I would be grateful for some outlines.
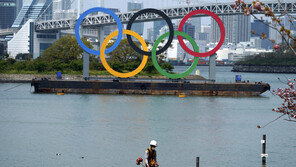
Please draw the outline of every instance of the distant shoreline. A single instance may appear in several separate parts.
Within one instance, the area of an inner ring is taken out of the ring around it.
[[[191,66],[191,64],[188,65],[184,64],[179,64],[177,65],[172,65],[175,66]],[[207,64],[199,64],[196,66],[210,66]],[[224,65],[216,64],[216,66],[235,66],[233,65]]]
[[[296,66],[276,66],[264,65],[260,66],[250,65],[234,65],[232,71],[233,72],[241,72],[258,73],[283,73],[292,74],[296,74]]]

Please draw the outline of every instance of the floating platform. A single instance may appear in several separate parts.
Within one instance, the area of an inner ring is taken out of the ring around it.
[[[131,80],[109,79],[82,81],[54,80],[42,79],[33,79],[30,86],[34,86],[35,93],[56,93],[61,92],[67,94],[73,93],[78,94],[126,94],[149,95],[175,95],[177,96],[182,93],[188,96],[258,96],[266,91],[270,90],[270,85],[266,83],[218,83],[205,81],[183,80],[152,80],[148,81],[142,80]]]

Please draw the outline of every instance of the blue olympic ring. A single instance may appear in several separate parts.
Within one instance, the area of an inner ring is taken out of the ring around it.
[[[100,51],[96,51],[89,48],[83,43],[80,37],[79,27],[85,17],[89,14],[95,12],[103,12],[108,14],[112,16],[116,22],[118,26],[119,35],[118,36],[115,42],[110,48],[106,49],[105,54],[107,54],[111,52],[116,49],[119,45],[122,39],[123,35],[123,27],[121,22],[119,18],[114,12],[109,9],[100,7],[96,7],[88,10],[81,14],[81,15],[78,19],[75,26],[75,36],[78,43],[82,48],[82,49],[91,54],[96,55],[100,55]]]

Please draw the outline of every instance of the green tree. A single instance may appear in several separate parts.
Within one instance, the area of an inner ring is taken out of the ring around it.
[[[110,56],[111,61],[117,61],[122,63],[126,63],[131,60],[141,61],[142,59],[142,55],[141,55],[134,50],[129,44],[127,40],[128,39],[123,39],[120,43],[119,45],[115,50],[108,54],[108,56]],[[116,42],[114,41],[109,43],[108,42],[107,48],[109,48]],[[139,46],[137,43],[136,45],[139,47]]]
[[[34,68],[33,66],[34,70],[37,70],[37,72],[40,72],[38,73],[46,71],[47,65],[46,63],[37,59],[38,60],[35,60],[33,64]],[[26,61],[29,62],[31,61]]]
[[[104,69],[103,65],[101,64],[103,63],[99,63],[98,58],[91,58],[90,61],[90,69],[92,70],[96,70],[103,71]]]
[[[0,43],[0,55],[1,59],[3,55],[4,57],[4,44]]]
[[[80,58],[80,60],[75,60],[71,61],[70,65],[70,69],[74,70],[75,71],[82,71],[83,69],[83,62]]]
[[[140,64],[142,60],[143,56],[135,51],[129,44],[126,38],[125,40],[122,40],[119,46],[112,52],[107,55],[110,57],[109,63],[112,68],[117,71],[121,72],[124,70],[128,71],[132,71],[136,69]],[[169,63],[164,62],[165,54],[166,53],[163,53],[159,55],[158,54],[157,59],[162,68],[167,71],[170,72],[175,68]],[[157,72],[152,62],[151,57],[149,57],[148,61],[144,69],[142,70],[150,74],[156,74]],[[110,47],[116,42],[112,41],[114,42],[110,42],[107,46],[108,49]],[[162,46],[159,46],[158,49],[162,49]],[[139,47],[138,43],[136,45]],[[164,41],[161,42],[164,43]]]
[[[64,70],[64,66],[65,66],[63,62],[60,60],[55,60],[49,63],[49,70],[52,71],[59,71],[63,72]]]
[[[23,70],[26,69],[26,61],[22,61],[14,63],[13,68],[14,66],[14,70],[15,68],[18,72]]]
[[[165,62],[161,64],[161,68],[166,70],[167,72],[172,73],[172,72],[174,68],[174,66],[170,63]]]
[[[7,65],[6,61],[4,60],[0,60],[0,72],[2,72],[6,71]]]
[[[7,58],[6,61],[9,66],[11,66],[17,61],[15,59],[11,58]]]
[[[152,61],[151,58],[149,58],[147,63],[144,69],[142,70],[150,74],[156,74],[157,72],[157,71],[154,66]]]
[[[63,36],[63,37],[56,41],[47,49],[43,52],[42,56],[42,60],[46,62],[51,62],[59,60],[64,63],[69,63],[73,60],[76,60],[81,58],[83,53],[83,50],[78,44],[75,37],[74,36],[66,35],[68,36]],[[86,39],[82,38],[83,43],[89,48],[92,49],[93,47]]]
[[[9,58],[9,54],[8,53],[4,53],[4,58],[3,56],[4,60],[5,60]]]

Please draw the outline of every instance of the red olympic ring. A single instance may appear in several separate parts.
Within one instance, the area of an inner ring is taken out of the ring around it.
[[[206,10],[196,10],[187,14],[181,21],[179,26],[178,31],[182,31],[183,29],[183,27],[188,19],[193,16],[199,14],[205,14],[210,16],[215,19],[218,24],[220,28],[221,34],[220,40],[217,46],[212,50],[208,52],[204,53],[198,53],[193,51],[187,47],[183,40],[183,38],[182,36],[178,36],[178,39],[181,46],[187,53],[196,57],[207,57],[212,55],[218,51],[220,49],[224,42],[225,38],[225,28],[223,23],[221,19],[214,13],[210,11]]]

